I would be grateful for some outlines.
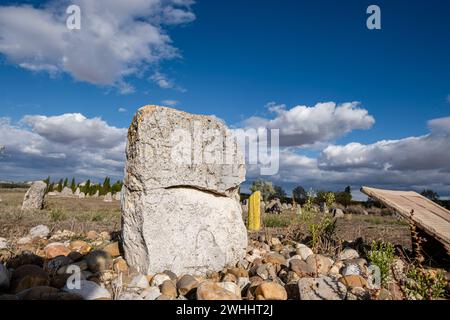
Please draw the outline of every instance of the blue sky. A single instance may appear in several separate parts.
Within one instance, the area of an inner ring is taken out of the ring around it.
[[[88,119],[99,117],[111,127],[127,128],[135,110],[145,104],[163,104],[165,100],[177,101],[175,107],[189,112],[215,115],[231,126],[239,126],[253,115],[269,120],[277,117],[265,107],[269,103],[284,104],[286,110],[302,105],[312,108],[319,102],[334,102],[338,104],[355,101],[376,121],[366,127],[357,125],[313,147],[298,145],[293,152],[311,159],[320,158],[327,145],[345,146],[353,142],[366,146],[385,140],[398,140],[413,137],[423,137],[430,133],[429,120],[448,117],[450,113],[450,16],[450,3],[446,1],[270,1],[185,1],[168,1],[170,8],[179,8],[192,14],[174,22],[158,24],[162,33],[171,37],[169,45],[177,50],[177,57],[160,56],[155,63],[141,58],[131,64],[141,70],[119,78],[121,82],[133,87],[133,92],[124,95],[116,79],[95,83],[84,72],[81,77],[75,68],[61,68],[55,72],[42,71],[38,72],[23,67],[23,63],[35,62],[34,52],[13,52],[5,45],[20,44],[29,34],[12,37],[20,28],[6,18],[5,8],[17,8],[14,12],[20,15],[24,4],[31,4],[36,11],[58,12],[52,4],[35,1],[6,1],[0,7],[0,26],[11,35],[0,44],[0,117],[9,119],[9,125],[33,132],[36,125],[25,127],[20,121],[25,115],[42,115],[50,117],[71,113],[81,113]],[[379,185],[400,188],[410,185],[414,188],[433,187],[445,195],[450,195],[448,167],[439,164],[431,168],[422,165],[414,169],[398,165],[399,183],[380,181]],[[362,177],[342,179],[344,171],[350,175],[364,167],[364,176],[374,166],[358,164],[353,168],[331,165],[331,161],[319,169],[327,171],[321,179],[298,175],[298,182],[278,177],[275,182],[289,187],[298,184],[337,189],[348,183],[358,188]],[[367,30],[366,25],[366,8],[375,3],[381,8],[381,30]],[[0,170],[0,179],[21,178],[8,170]],[[90,9],[84,9],[81,1],[71,1],[81,5],[82,19],[89,19]],[[102,68],[102,58],[89,68],[93,73]],[[412,181],[409,176],[423,170],[423,179]],[[440,148],[435,155],[446,158],[450,151]],[[297,172],[309,169],[301,166],[285,168]],[[449,132],[441,129],[439,137],[446,141]],[[367,182],[374,184],[378,181],[373,171]],[[366,160],[376,163],[395,157],[387,155],[383,160]],[[327,181],[326,174],[330,170],[334,176]],[[31,164],[26,171],[35,176]],[[158,87],[157,78],[167,82]],[[437,172],[444,172],[441,180],[437,179]],[[44,58],[46,64],[55,57]],[[122,107],[127,112],[117,112]],[[55,46],[54,53],[61,49]]]

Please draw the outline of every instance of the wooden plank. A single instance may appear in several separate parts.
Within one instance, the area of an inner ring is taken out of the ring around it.
[[[392,208],[402,216],[408,219],[429,234],[441,242],[450,250],[450,211],[446,209],[417,193],[412,191],[400,191],[379,189],[367,187],[362,187],[361,191],[370,197],[375,199],[387,206]]]

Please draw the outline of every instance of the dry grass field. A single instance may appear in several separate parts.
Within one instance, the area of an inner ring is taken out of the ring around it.
[[[41,224],[43,224],[54,230],[61,230],[66,229],[77,233],[95,230],[99,232],[104,231],[112,231],[120,229],[120,201],[105,202],[100,198],[90,198],[86,199],[53,197],[46,197],[44,210],[32,212],[21,212],[21,205],[26,189],[0,189],[0,198],[3,200],[0,203],[0,237],[13,238],[17,238],[26,234],[31,227]]]
[[[15,238],[24,236],[30,228],[39,224],[43,224],[54,230],[61,230],[66,229],[78,233],[91,230],[112,232],[120,230],[120,201],[105,202],[100,198],[88,198],[84,199],[55,197],[46,197],[44,210],[28,213],[21,212],[20,208],[26,189],[0,189],[0,196],[2,200],[0,204],[0,237]],[[352,214],[336,221],[336,238],[342,241],[353,241],[358,238],[362,238],[366,244],[374,240],[383,240],[409,249],[411,244],[409,227],[406,223],[390,216],[360,215]],[[297,228],[307,236],[308,231],[302,220],[294,217],[288,212],[279,215],[265,214],[263,218],[263,233],[269,232],[275,235],[285,235],[291,228]]]

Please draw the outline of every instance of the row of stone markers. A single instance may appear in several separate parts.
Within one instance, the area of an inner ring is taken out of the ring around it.
[[[26,211],[33,210],[42,210],[44,204],[44,200],[46,195],[46,191],[47,185],[42,181],[36,181],[31,184],[25,195],[22,205],[22,210]],[[80,198],[80,199],[88,197],[89,198],[99,198],[98,191],[95,195],[87,196],[78,188],[74,194],[70,188],[65,187],[61,192],[52,192],[47,194],[50,196],[71,197]],[[113,196],[109,191],[103,198],[103,202],[112,202],[113,200],[120,201],[121,197],[121,193],[115,193]]]
[[[81,190],[78,186],[74,193],[71,188],[65,186],[61,192],[56,191],[50,192],[48,194],[49,196],[68,197],[70,198],[73,197],[82,199],[87,198],[99,198],[101,197],[99,191],[97,190],[95,194],[90,195],[83,192]],[[112,202],[113,200],[120,201],[121,199],[121,193],[117,192],[113,194],[109,191],[104,197],[103,195],[103,200],[106,202]]]

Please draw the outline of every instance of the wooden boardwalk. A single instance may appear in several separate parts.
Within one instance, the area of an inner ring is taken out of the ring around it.
[[[415,225],[434,238],[443,244],[450,254],[450,211],[442,207],[418,193],[411,191],[399,191],[379,189],[367,187],[362,187],[361,191],[370,197],[379,201],[385,205],[394,209],[399,214],[405,218],[413,221]]]

